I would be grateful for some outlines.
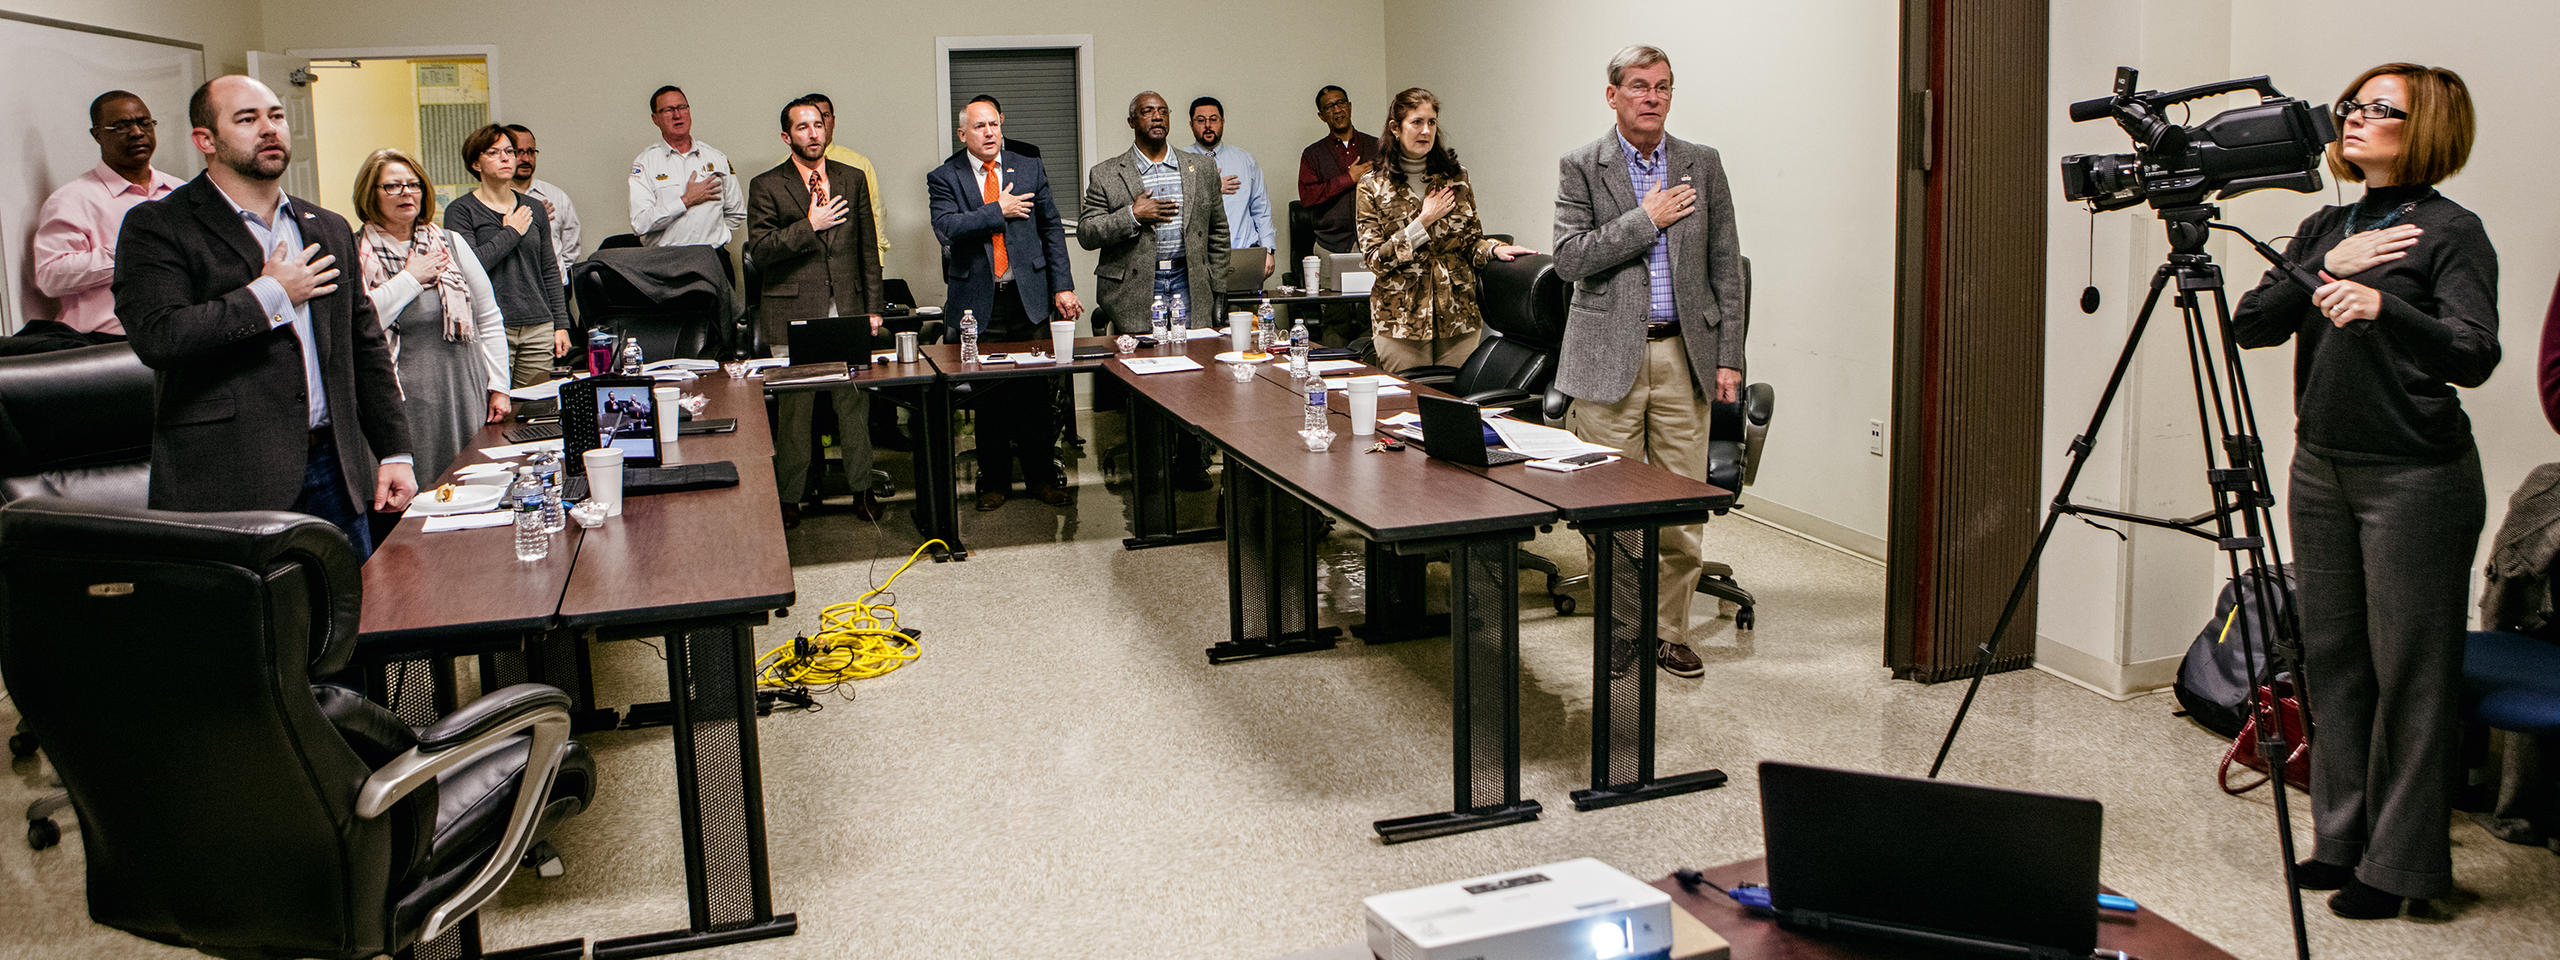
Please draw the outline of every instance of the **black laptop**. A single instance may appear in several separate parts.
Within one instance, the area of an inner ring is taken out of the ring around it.
[[[794,366],[840,362],[857,369],[867,367],[873,358],[872,335],[867,316],[796,319],[787,322],[786,335],[790,361]]]
[[[1885,938],[1985,956],[2085,960],[2096,947],[2102,808],[2096,800],[1769,761],[1759,764],[1770,892],[1780,925],[1801,931]]]
[[[1428,456],[1467,466],[1488,467],[1530,460],[1529,456],[1493,446],[1498,440],[1498,434],[1484,421],[1479,404],[1449,397],[1417,393],[1422,444]]]

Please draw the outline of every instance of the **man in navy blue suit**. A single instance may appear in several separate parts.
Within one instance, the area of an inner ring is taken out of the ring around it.
[[[1040,161],[1005,150],[1001,112],[991,102],[975,101],[960,110],[958,132],[964,151],[926,175],[934,230],[945,249],[945,320],[954,330],[963,311],[975,313],[982,342],[1045,340],[1052,315],[1065,320],[1079,319],[1084,310],[1074,292],[1061,219]],[[1070,499],[1056,484],[1052,461],[1058,427],[1050,405],[1051,384],[1037,378],[982,383],[978,392],[979,511],[994,511],[1006,501],[1016,462],[1031,496],[1053,506],[1065,506]]]

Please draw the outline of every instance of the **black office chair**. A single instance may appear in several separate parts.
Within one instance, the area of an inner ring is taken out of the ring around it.
[[[120,343],[0,358],[0,504],[40,496],[59,496],[134,507],[147,506],[150,449],[154,412],[154,376],[128,345]],[[49,848],[60,833],[51,816],[69,807],[68,794],[57,789],[30,802],[25,811],[29,844],[37,849]],[[7,741],[12,758],[31,758],[41,746],[23,718]]]
[[[1537,419],[1554,372],[1566,309],[1566,285],[1555,272],[1552,256],[1537,254],[1487,264],[1479,274],[1478,300],[1484,327],[1483,337],[1461,366],[1429,365],[1409,368],[1398,375],[1411,382],[1431,387],[1488,407],[1509,407],[1532,421]]]
[[[601,249],[572,268],[570,292],[582,341],[585,330],[599,328],[640,339],[643,354],[652,361],[673,357],[724,359],[752,344],[751,328],[741,329],[746,316],[731,278],[726,248],[700,246]]]
[[[1309,286],[1301,275],[1304,258],[1315,253],[1315,230],[1312,216],[1307,213],[1301,201],[1293,199],[1287,203],[1286,217],[1289,233],[1289,259],[1281,265],[1278,274],[1282,283],[1299,287]]]
[[[313,681],[348,668],[361,608],[361,576],[348,540],[326,521],[287,512],[173,513],[35,497],[0,509],[0,676],[47,750],[79,810],[91,918],[145,938],[224,957],[371,958],[385,953],[477,956],[476,910],[498,892],[554,822],[583,810],[593,794],[594,764],[569,736],[568,696],[549,686],[522,684],[490,693],[428,727],[414,730],[345,688]],[[102,656],[147,669],[144,685],[110,697],[97,689]],[[553,956],[579,956],[583,941],[547,946]]]

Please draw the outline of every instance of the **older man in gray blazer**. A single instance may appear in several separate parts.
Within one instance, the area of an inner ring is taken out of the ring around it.
[[[1149,330],[1151,301],[1157,293],[1186,298],[1192,325],[1209,326],[1218,316],[1229,256],[1221,179],[1213,158],[1172,150],[1166,136],[1171,124],[1168,104],[1161,96],[1149,90],[1132,99],[1128,119],[1134,135],[1133,150],[1106,158],[1090,169],[1077,234],[1082,247],[1098,251],[1096,330],[1143,334]],[[1171,261],[1171,268],[1159,276],[1160,261]]]
[[[1663,51],[1639,44],[1625,48],[1610,61],[1605,99],[1618,117],[1611,133],[1562,157],[1555,229],[1555,261],[1559,274],[1573,286],[1555,385],[1578,401],[1568,412],[1568,427],[1590,442],[1621,448],[1685,477],[1705,477],[1711,400],[1738,400],[1744,362],[1743,272],[1729,189],[1717,150],[1668,136],[1663,129],[1672,93],[1672,69]],[[1700,677],[1704,666],[1686,641],[1693,590],[1702,571],[1702,525],[1662,530],[1656,661],[1674,676]]]

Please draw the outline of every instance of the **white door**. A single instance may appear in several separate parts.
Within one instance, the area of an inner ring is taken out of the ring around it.
[[[313,104],[310,85],[318,79],[309,68],[309,59],[253,50],[248,52],[248,74],[271,88],[277,95],[286,111],[291,159],[283,179],[284,188],[288,194],[317,202],[319,189],[316,171],[316,147]]]

